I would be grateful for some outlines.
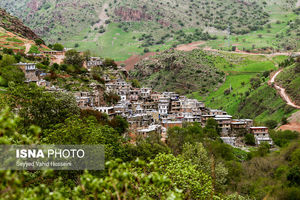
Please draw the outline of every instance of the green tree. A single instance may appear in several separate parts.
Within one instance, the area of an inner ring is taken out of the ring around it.
[[[8,48],[3,48],[3,53],[6,54],[13,55],[14,53],[12,49]]]
[[[106,58],[103,63],[103,66],[106,67],[112,67],[116,69],[117,67],[117,65],[113,59],[107,58]]]
[[[44,136],[42,142],[49,144],[100,144],[104,145],[105,149],[105,159],[108,160],[119,158],[126,160],[128,156],[125,150],[127,150],[121,144],[123,141],[123,137],[119,136],[118,132],[112,128],[108,126],[104,126],[90,119],[83,121],[78,116],[74,116],[67,119],[62,123],[55,124],[49,129],[45,130]]]
[[[63,51],[64,50],[64,46],[62,44],[56,43],[52,46],[52,48],[53,50],[58,51]]]
[[[270,129],[275,129],[277,126],[277,121],[273,120],[267,120],[266,122],[265,120],[265,125]]]
[[[207,120],[205,128],[203,130],[205,135],[210,138],[213,139],[217,139],[219,137],[220,133],[219,126],[216,120],[211,118]]]
[[[127,163],[122,163],[118,160],[114,161],[106,162],[106,168],[108,168],[108,175],[104,178],[98,178],[86,172],[81,178],[80,185],[75,188],[74,189],[72,194],[73,198],[76,197],[79,199],[84,199],[89,196],[95,199],[162,199],[164,200],[169,199],[173,199],[178,200],[182,199],[182,191],[177,190],[176,188],[172,188],[171,185],[173,185],[172,180],[164,175],[154,171],[143,173],[141,169],[147,167],[146,162],[139,160],[137,160],[133,163],[134,165]],[[157,166],[152,163],[149,167],[156,168]],[[164,189],[169,188],[171,189]]]
[[[250,82],[252,89],[255,89],[259,87],[261,83],[261,82],[260,78],[256,77],[254,77],[250,79]]]
[[[8,82],[13,82],[17,84],[20,84],[24,82],[25,80],[25,76],[22,70],[16,66],[5,66],[0,69],[0,73],[2,77],[3,78],[5,79],[5,83],[4,86],[8,86]]]
[[[0,66],[1,68],[7,66],[11,65],[17,62],[16,61],[14,57],[15,56],[7,55],[3,55],[2,60],[0,62]]]
[[[127,130],[129,126],[127,120],[120,116],[117,116],[115,117],[111,120],[109,124],[110,124],[110,126],[114,128],[120,135],[124,134]]]
[[[155,158],[159,153],[165,153],[167,154],[171,152],[169,148],[163,143],[161,142],[161,138],[157,133],[153,132],[154,133],[149,133],[147,137],[146,138],[142,136],[141,137],[137,137],[136,141],[136,145],[131,145],[131,144],[127,146],[127,151],[130,156],[131,156],[130,160],[137,158],[137,157],[142,159],[146,161],[150,161],[150,160]]]
[[[191,163],[191,162],[180,157],[176,157],[171,154],[159,154],[156,158],[151,161],[158,166],[158,172],[165,175],[172,180],[172,186],[167,186],[163,189],[166,191],[175,189],[174,186],[178,187],[179,189],[183,190],[185,200],[186,199],[210,199],[212,192],[212,185],[211,178],[207,175],[201,171],[197,170],[197,167]]]
[[[193,124],[189,124],[185,127],[183,128],[177,127],[169,128],[167,132],[168,136],[167,140],[167,144],[170,148],[171,149],[173,154],[177,155],[182,153],[182,148],[184,144],[188,142],[192,144],[194,144],[196,142],[202,142],[204,137],[203,130],[199,123],[195,123]]]
[[[103,72],[102,68],[97,66],[96,66],[92,68],[91,71],[91,75],[93,79],[98,81],[100,83],[105,84],[105,80],[102,78]]]
[[[26,85],[19,85],[11,84],[8,89],[9,97],[8,104],[13,108],[19,108],[18,113],[22,118],[22,124],[26,127],[31,126],[29,125],[34,124],[44,129],[49,127],[52,125],[62,122],[70,116],[77,115],[79,114],[79,108],[73,95],[57,92],[52,93],[43,91],[45,90],[39,87],[34,84]]]
[[[299,166],[295,166],[293,167],[289,170],[289,171],[287,175],[287,179],[290,183],[292,185],[296,185],[300,186],[300,168]]]
[[[35,44],[37,45],[41,45],[46,43],[41,39],[39,38],[35,40]]]
[[[213,171],[214,173],[215,181],[216,185],[215,186],[218,191],[221,191],[225,189],[225,185],[227,180],[228,170],[227,170],[222,162],[217,162],[215,165],[215,161],[214,161],[210,158],[209,157],[207,152],[202,143],[197,143],[194,145],[187,143],[183,145],[182,157],[186,160],[190,160],[197,168],[197,170],[200,170],[209,176],[212,176]],[[213,165],[214,169],[211,169]]]
[[[253,134],[247,133],[244,138],[245,144],[250,145],[255,145],[255,139]]]
[[[81,68],[83,65],[84,60],[83,56],[80,55],[80,53],[73,49],[68,51],[67,51],[65,55],[64,63],[68,65],[72,65],[76,67],[77,68]]]
[[[139,88],[141,87],[141,85],[137,79],[133,79],[131,80],[132,86],[132,87]]]
[[[262,157],[266,155],[270,152],[270,145],[268,143],[264,142],[262,142],[259,146],[258,151],[257,149],[257,154]]]
[[[270,132],[270,136],[274,142],[274,144],[278,145],[279,147],[283,147],[285,146],[293,140],[297,139],[299,135],[299,133],[295,131],[286,130],[284,131],[278,130],[280,131],[271,130]]]

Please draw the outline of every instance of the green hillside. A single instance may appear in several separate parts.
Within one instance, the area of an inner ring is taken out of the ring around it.
[[[226,65],[226,61],[220,57],[218,57],[211,55],[199,50],[195,50],[190,52],[185,52],[170,50],[146,60],[144,60],[135,66],[135,69],[131,73],[131,77],[139,80],[142,84],[144,86],[150,87],[157,91],[174,91],[180,94],[186,94],[190,91],[197,91],[201,94],[206,94],[210,88],[217,88],[224,82],[225,74],[217,68],[217,64]]]
[[[242,118],[254,118],[258,123],[262,123],[269,119],[280,122],[282,118],[290,115],[295,110],[285,105],[287,104],[277,94],[276,90],[268,86],[267,83],[270,72],[277,69],[276,65],[284,60],[287,56],[282,56],[272,57],[248,55],[225,53],[224,52],[216,54],[228,62],[228,65],[215,65],[221,70],[225,72],[226,76],[226,81],[219,88],[213,87],[209,89],[207,95],[204,95],[195,90],[188,95],[191,98],[196,98],[204,102],[208,107],[226,110],[230,114]]]
[[[202,40],[209,40],[207,45],[217,48],[229,48],[227,39],[228,29],[231,33],[231,45],[237,43],[240,49],[247,49],[269,47],[284,48],[279,43],[285,38],[297,39],[297,34],[288,34],[284,30],[289,28],[288,22],[295,19],[299,11],[295,10],[296,0],[272,0],[268,1],[256,0],[178,0],[161,1],[135,0],[126,1],[122,0],[94,0],[80,1],[68,0],[62,1],[50,0],[46,1],[24,0],[8,0],[0,2],[0,6],[6,9],[12,14],[20,18],[31,28],[45,40],[49,43],[61,42],[68,47],[75,47],[81,50],[91,49],[94,54],[105,56],[110,52],[112,57],[118,60],[124,60],[134,53],[143,53],[146,47],[151,51],[162,50],[179,44]],[[262,34],[264,42],[261,41],[260,34]]]
[[[297,61],[299,62],[296,62],[290,66],[289,66],[282,71],[278,76],[275,81],[284,88],[286,89],[286,91],[295,103],[298,105],[300,104],[300,60]]]

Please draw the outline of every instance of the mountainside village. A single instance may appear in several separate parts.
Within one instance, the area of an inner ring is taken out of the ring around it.
[[[89,83],[90,91],[77,91],[72,93],[75,97],[79,107],[82,109],[93,109],[107,114],[110,118],[119,115],[126,119],[129,124],[129,134],[138,135],[146,137],[150,132],[155,132],[161,135],[161,140],[164,141],[167,139],[167,129],[173,127],[181,127],[186,123],[190,123],[197,122],[204,126],[209,118],[215,119],[218,124],[221,135],[221,139],[226,143],[235,147],[244,147],[246,146],[243,140],[245,134],[249,133],[253,134],[257,145],[263,142],[266,142],[272,145],[273,142],[269,135],[267,127],[255,127],[252,119],[234,119],[224,111],[220,110],[212,109],[205,107],[204,103],[197,100],[188,98],[172,92],[158,92],[154,91],[150,88],[134,88],[131,83],[125,81],[128,76],[128,72],[120,66],[116,69],[110,69],[109,73],[104,75],[105,87],[98,83]],[[26,82],[33,82],[49,91],[58,91],[71,93],[54,85],[44,79],[48,74],[37,68],[35,63],[19,63],[15,65],[20,67],[25,74]],[[102,67],[102,60],[96,57],[92,57],[83,64],[89,73],[93,67]],[[61,64],[64,57],[64,52],[52,51],[54,52],[44,52],[44,54],[50,56],[52,63],[56,62]],[[103,97],[105,93],[113,93],[118,95],[120,99],[117,103],[110,105],[106,104]]]

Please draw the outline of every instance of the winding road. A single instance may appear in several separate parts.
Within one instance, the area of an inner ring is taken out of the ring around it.
[[[287,103],[289,105],[295,108],[300,109],[300,106],[297,105],[293,103],[291,99],[286,92],[285,89],[277,85],[275,82],[276,77],[282,72],[282,68],[281,70],[277,71],[272,77],[270,81],[271,84],[274,84],[274,87],[279,91],[280,95]]]

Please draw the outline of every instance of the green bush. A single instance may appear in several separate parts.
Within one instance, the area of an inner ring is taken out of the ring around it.
[[[270,136],[275,144],[279,146],[280,147],[286,146],[287,144],[293,140],[297,139],[299,134],[298,132],[294,131],[287,130],[283,131],[276,131],[272,130],[271,132],[270,130]]]
[[[274,120],[267,120],[266,122],[265,120],[265,125],[270,129],[275,129],[277,126],[277,122]]]
[[[53,50],[58,51],[63,51],[64,48],[62,44],[57,43],[53,45],[52,48]]]
[[[250,145],[255,145],[255,139],[253,134],[248,133],[248,134],[245,135],[244,140],[245,144]]]

